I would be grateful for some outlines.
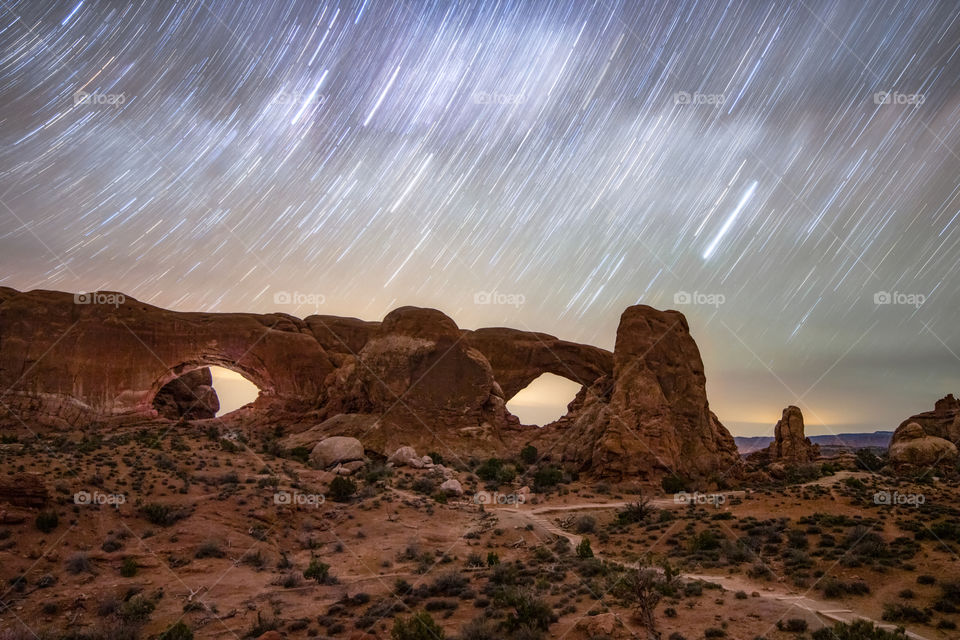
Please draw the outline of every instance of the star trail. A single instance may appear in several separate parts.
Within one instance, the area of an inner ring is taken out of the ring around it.
[[[704,356],[712,408],[736,434],[768,433],[787,403],[803,407],[810,433],[889,429],[946,393],[960,391],[960,245],[960,10],[954,2],[832,2],[384,2],[195,0],[163,2],[0,0],[0,284],[22,289],[120,290],[145,302],[181,310],[325,313],[376,319],[403,303],[440,308],[464,327],[508,325],[611,348],[622,308],[637,302],[684,311]]]

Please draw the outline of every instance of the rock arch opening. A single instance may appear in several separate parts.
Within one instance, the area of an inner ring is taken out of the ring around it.
[[[567,414],[567,406],[575,397],[581,388],[580,384],[563,377],[550,373],[543,373],[515,395],[508,401],[506,407],[510,412],[518,417],[523,424],[542,426],[551,423]]]
[[[153,401],[153,407],[161,417],[173,420],[183,419],[192,420],[207,419],[224,415],[255,401],[259,396],[262,389],[238,372],[219,366],[208,366],[191,370],[165,384],[157,393]]]

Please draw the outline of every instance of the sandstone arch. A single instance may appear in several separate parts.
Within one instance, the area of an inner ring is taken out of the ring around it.
[[[611,375],[613,371],[613,353],[601,348],[562,340],[548,334],[499,327],[479,329],[465,333],[464,340],[488,359],[507,402],[543,373],[552,373],[588,387],[601,377]]]
[[[283,314],[188,313],[165,310],[126,297],[116,304],[78,304],[73,294],[48,291],[19,292],[3,287],[0,292],[0,383],[5,405],[28,410],[42,421],[58,425],[83,424],[97,418],[133,414],[153,415],[152,400],[166,383],[191,370],[215,364],[239,372],[257,385],[265,399],[299,410],[316,406],[333,365],[303,321]]]

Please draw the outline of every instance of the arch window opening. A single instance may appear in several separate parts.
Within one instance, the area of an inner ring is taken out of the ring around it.
[[[550,373],[543,373],[508,401],[506,405],[508,410],[519,418],[522,424],[541,426],[548,424],[566,415],[567,411],[567,406],[581,389],[581,385],[566,378]]]
[[[180,419],[197,420],[223,416],[256,400],[260,392],[258,387],[239,373],[219,366],[208,366],[189,371],[165,385],[156,395],[153,406],[161,417],[176,420]]]

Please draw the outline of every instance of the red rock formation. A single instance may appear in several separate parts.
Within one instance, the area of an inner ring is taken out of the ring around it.
[[[588,387],[604,375],[609,376],[613,370],[613,354],[601,348],[564,341],[547,334],[504,328],[483,328],[464,332],[465,341],[486,356],[507,401],[541,375],[550,372]]]
[[[928,434],[921,425],[915,422],[910,422],[899,427],[893,434],[888,452],[889,459],[894,468],[909,467],[935,467],[939,466],[952,467],[956,464],[958,456],[957,446],[948,440]]]
[[[709,409],[705,389],[705,377],[701,358],[684,316],[676,311],[660,311],[644,305],[631,306],[623,313],[617,333],[612,378],[598,380],[585,395],[582,408],[555,436],[564,460],[601,475],[625,478],[634,476],[651,477],[674,473],[689,477],[738,473],[740,460],[733,438]]]
[[[220,408],[219,399],[212,386],[213,380],[209,367],[188,372],[165,385],[158,393],[153,404],[159,415],[171,420],[186,419],[186,420],[207,419],[215,417]]]
[[[563,420],[535,432],[542,452],[553,448],[568,465],[611,477],[652,476],[673,472],[695,477],[736,471],[739,459],[733,440],[708,407],[702,361],[682,313],[632,306],[622,314],[614,353],[541,334],[500,328],[461,332],[453,320],[437,310],[406,307],[393,310],[381,323],[314,315],[303,321],[284,314],[225,314],[172,312],[117,295],[114,305],[76,303],[72,294],[44,291],[24,293],[0,287],[0,387],[12,412],[4,423],[24,419],[58,427],[85,426],[97,421],[157,416],[153,404],[160,389],[181,375],[216,364],[240,372],[260,387],[261,397],[237,422],[244,427],[283,426],[290,435],[310,429],[309,439],[338,435],[359,438],[367,452],[389,454],[405,444],[424,452],[437,451],[449,460],[515,453],[533,432],[521,430],[505,409],[505,400],[541,374],[550,371],[586,383]]]
[[[20,292],[0,287],[0,388],[7,390],[2,399],[18,415],[26,413],[39,422],[60,427],[87,424],[91,421],[117,415],[155,415],[152,404],[157,392],[170,381],[194,369],[216,364],[239,372],[261,388],[261,404],[273,403],[292,408],[316,407],[326,378],[335,367],[303,321],[283,314],[207,313],[182,313],[157,308],[126,297],[118,304],[78,304],[72,294],[49,291]]]
[[[783,410],[781,420],[777,422],[774,429],[775,435],[774,440],[766,449],[756,452],[750,456],[751,461],[762,463],[775,462],[782,462],[790,464],[803,464],[814,460],[820,456],[820,448],[805,437],[805,430],[802,412],[798,407],[790,405]]]
[[[936,401],[934,410],[925,412],[912,416],[900,423],[898,430],[913,422],[921,426],[926,434],[947,440],[956,444],[960,444],[960,402],[952,394],[948,395]]]
[[[402,307],[388,313],[375,334],[354,357],[349,357],[337,372],[336,380],[328,392],[328,401],[323,410],[324,415],[361,413],[379,416],[366,435],[365,447],[390,453],[399,446],[410,445],[420,450],[442,450],[463,445],[459,455],[466,455],[472,445],[478,451],[491,453],[504,450],[498,434],[507,424],[502,392],[494,379],[490,365],[484,356],[461,339],[461,333],[452,319],[437,310],[412,307]]]
[[[16,506],[31,508],[43,508],[49,500],[49,494],[41,475],[33,473],[16,473],[11,476],[0,476],[0,501]]]

